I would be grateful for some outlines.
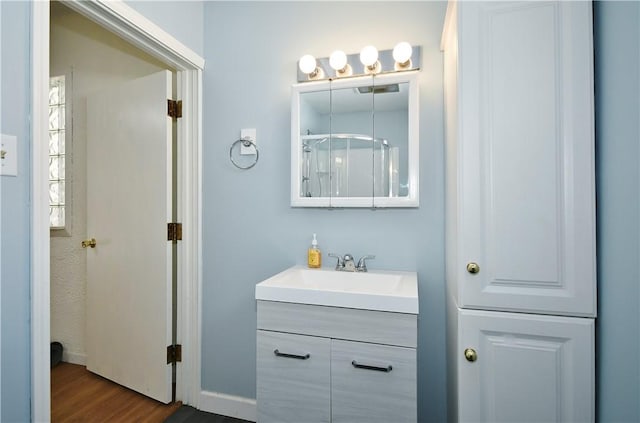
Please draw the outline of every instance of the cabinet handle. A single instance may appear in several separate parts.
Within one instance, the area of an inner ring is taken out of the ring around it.
[[[373,366],[369,365],[360,364],[353,360],[351,364],[355,367],[358,368],[362,369],[380,371],[389,373],[388,372],[392,371],[392,367],[393,366],[389,365],[386,367]]]
[[[291,354],[285,353],[280,352],[278,349],[274,349],[274,354],[279,357],[292,358],[303,360],[305,360],[310,358],[310,354],[308,353],[304,355]]]
[[[464,355],[467,361],[471,362],[475,362],[477,359],[477,354],[475,350],[471,348],[468,348],[464,350]]]

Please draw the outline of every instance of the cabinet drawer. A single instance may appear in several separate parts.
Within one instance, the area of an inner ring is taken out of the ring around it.
[[[330,422],[330,358],[331,340],[327,338],[305,336],[257,330],[257,416],[260,423],[274,422],[283,423],[288,422],[297,423],[305,421],[322,422]]]
[[[332,391],[331,395],[332,413],[332,422],[364,422],[394,422],[398,423],[417,422],[416,349],[337,340],[332,340],[331,363],[331,375]]]
[[[257,321],[258,329],[270,330],[332,338],[344,339],[416,348],[417,344],[417,315],[411,314],[375,311],[280,302],[257,300]]]

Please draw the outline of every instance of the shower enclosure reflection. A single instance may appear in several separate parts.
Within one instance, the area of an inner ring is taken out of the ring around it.
[[[301,195],[305,197],[382,197],[393,197],[398,196],[399,187],[398,170],[398,147],[390,146],[388,140],[361,134],[340,133],[334,134],[303,135],[301,139],[303,144],[302,176]]]

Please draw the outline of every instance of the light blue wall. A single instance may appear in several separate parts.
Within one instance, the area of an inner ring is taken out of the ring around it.
[[[421,421],[446,421],[444,262],[443,79],[439,43],[447,3],[434,2],[206,2],[205,7],[205,55],[208,65],[204,73],[203,220],[203,253],[204,257],[202,382],[204,390],[255,398],[255,349],[256,311],[254,289],[256,283],[292,265],[306,263],[306,252],[313,232],[317,233],[324,256],[324,267],[333,267],[327,252],[378,255],[370,264],[370,268],[416,270],[419,275],[420,308],[418,374],[419,415]],[[326,58],[337,47],[354,54],[369,43],[386,50],[402,40],[422,46],[423,68],[420,79],[420,191],[421,205],[420,209],[388,210],[344,210],[294,209],[290,207],[290,85],[296,82],[296,62],[305,52]],[[239,136],[241,128],[256,128],[261,161],[247,172],[236,169],[229,161],[229,147]]]
[[[0,98],[1,103],[0,132],[18,136],[18,177],[0,176],[1,233],[1,320],[1,412],[0,421],[5,422],[23,422],[29,420],[30,412],[30,311],[29,306],[30,288],[29,241],[30,210],[29,206],[30,164],[30,129],[29,125],[30,91],[30,60],[29,56],[30,3],[1,1],[0,55],[2,68]]]
[[[158,1],[142,0],[124,0],[128,5],[162,28],[186,46],[201,56],[203,55],[203,46],[204,42],[203,31],[203,14],[204,2],[200,1],[182,0]]]
[[[637,269],[640,257],[640,49],[640,2],[613,2],[607,1],[595,3],[595,42],[597,179],[598,255],[598,283],[599,307],[597,323],[597,374],[598,418],[600,422],[640,422],[640,291],[640,279]]]

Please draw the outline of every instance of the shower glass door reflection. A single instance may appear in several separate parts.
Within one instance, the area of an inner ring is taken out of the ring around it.
[[[376,78],[372,76],[364,83],[344,88],[336,88],[334,82],[329,82],[329,89],[306,92],[300,95],[301,109],[300,115],[301,171],[300,196],[310,198],[323,198],[329,200],[329,206],[333,206],[331,199],[358,198],[371,198],[371,206],[375,206],[375,198],[407,196],[408,152],[407,83],[375,86]]]

